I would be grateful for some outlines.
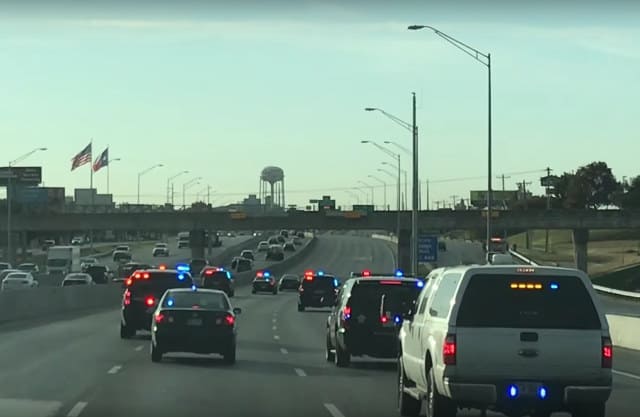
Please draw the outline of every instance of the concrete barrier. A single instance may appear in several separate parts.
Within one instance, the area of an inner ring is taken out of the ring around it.
[[[622,347],[629,349],[640,350],[640,318],[617,315],[607,315],[612,339],[614,346]]]

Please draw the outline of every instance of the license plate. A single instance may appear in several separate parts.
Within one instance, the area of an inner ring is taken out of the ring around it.
[[[539,390],[542,386],[542,383],[530,382],[518,382],[514,384],[518,389],[519,395],[524,396],[537,396]]]
[[[202,319],[200,318],[192,318],[187,320],[187,325],[190,326],[201,326],[202,324]]]

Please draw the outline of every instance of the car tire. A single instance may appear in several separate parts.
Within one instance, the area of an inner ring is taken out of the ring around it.
[[[327,362],[334,362],[335,360],[335,353],[331,344],[331,342],[329,332],[327,332],[326,339],[326,352],[325,357]]]
[[[234,342],[231,347],[228,350],[228,351],[223,354],[223,359],[225,363],[226,364],[231,365],[235,364],[236,360],[236,346]]]
[[[455,417],[457,413],[457,406],[452,401],[438,393],[436,384],[435,383],[435,376],[433,367],[430,367],[427,374],[427,394],[426,417]]]
[[[161,362],[163,354],[159,347],[158,347],[152,343],[151,344],[151,360],[156,363]]]
[[[120,325],[120,338],[123,339],[129,339],[135,336],[136,332],[134,329],[129,326],[125,325],[122,322]]]
[[[351,356],[349,352],[345,350],[344,350],[340,347],[339,343],[336,343],[335,350],[335,359],[334,361],[336,366],[339,367],[344,368],[349,367],[350,363]]]
[[[299,312],[304,312],[305,310],[305,306],[300,304],[299,305],[298,303],[297,308]]]
[[[594,403],[592,404],[585,404],[581,406],[577,407],[571,413],[572,417],[605,417],[606,411],[605,403]]]
[[[251,292],[252,294],[256,294],[256,289],[254,288],[252,288]]]
[[[398,410],[401,416],[406,417],[418,417],[421,410],[422,401],[416,399],[409,395],[404,390],[405,385],[413,385],[406,377],[402,363],[402,355],[398,359],[398,363],[397,367],[398,371],[398,381],[397,398]]]

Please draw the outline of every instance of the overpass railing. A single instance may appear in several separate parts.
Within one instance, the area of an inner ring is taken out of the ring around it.
[[[607,287],[597,285],[593,285],[593,288],[597,291],[604,294],[636,300],[640,301],[640,293],[615,289]],[[510,254],[515,258],[527,264],[534,266],[538,266],[540,264],[516,251],[510,250]]]

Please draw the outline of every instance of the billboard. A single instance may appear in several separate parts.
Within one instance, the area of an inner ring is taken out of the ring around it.
[[[492,190],[492,203],[496,203],[509,202],[517,201],[519,192],[516,190],[511,191],[509,190],[505,191],[499,190]],[[476,190],[474,191],[470,191],[470,201],[471,205],[478,207],[485,207],[487,200],[487,191],[483,190]]]
[[[29,186],[38,186],[42,181],[42,167],[10,167],[0,167],[0,186],[7,186],[7,181],[11,173],[12,184]]]
[[[13,197],[17,203],[27,206],[44,206],[61,210],[65,204],[65,187],[14,187]]]

